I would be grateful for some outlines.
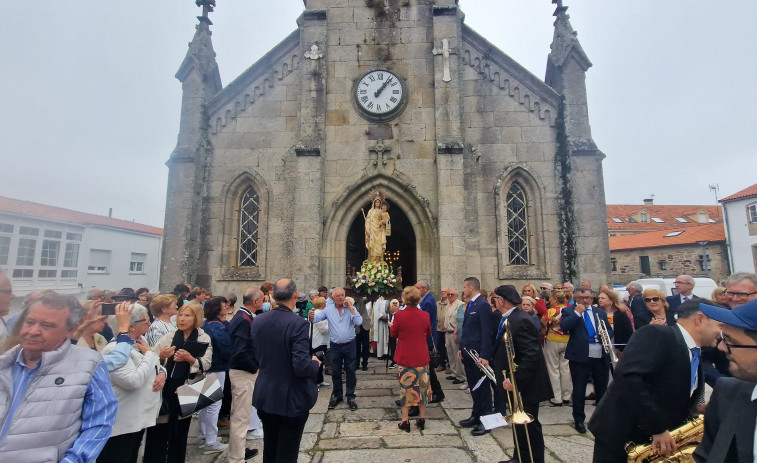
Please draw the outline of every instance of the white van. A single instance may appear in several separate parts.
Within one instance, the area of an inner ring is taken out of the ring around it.
[[[662,278],[648,278],[635,280],[642,285],[643,289],[653,288],[662,291],[666,296],[675,295],[677,291],[674,284],[675,277],[666,277]],[[710,278],[698,277],[694,277],[695,283],[693,294],[701,298],[710,299],[712,292],[717,286],[716,282]],[[629,295],[625,289],[625,285],[614,285],[613,290],[618,293],[623,302],[627,303]]]
[[[653,288],[660,290],[667,296],[675,295],[678,294],[674,284],[676,277],[666,277],[664,278],[648,278],[636,280],[644,289]],[[693,294],[701,298],[710,299],[712,292],[716,289],[718,285],[713,279],[704,277],[694,277],[695,285],[694,284]]]

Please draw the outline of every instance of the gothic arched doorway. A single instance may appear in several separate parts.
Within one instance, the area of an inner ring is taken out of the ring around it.
[[[413,285],[416,281],[417,269],[416,260],[416,237],[411,222],[399,207],[393,206],[390,201],[389,215],[392,228],[392,234],[387,239],[385,259],[392,267],[396,273],[401,266],[402,274],[402,286]],[[346,243],[346,263],[347,275],[351,276],[355,271],[359,270],[362,263],[367,257],[367,251],[365,245],[365,221],[362,214],[358,214],[353,221],[348,233]],[[362,209],[368,211],[371,206],[370,201],[366,201]]]

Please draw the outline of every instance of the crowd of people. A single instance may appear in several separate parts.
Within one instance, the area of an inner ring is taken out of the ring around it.
[[[84,301],[49,291],[24,296],[22,312],[5,320],[14,293],[7,275],[0,272],[0,392],[0,457],[3,461],[136,462],[141,450],[145,462],[184,462],[188,445],[197,445],[206,455],[228,450],[229,462],[244,462],[258,453],[245,445],[248,440],[263,439],[263,462],[295,462],[305,425],[320,388],[331,386],[329,410],[345,402],[350,411],[358,410],[356,370],[366,369],[369,355],[384,356],[399,380],[401,419],[397,427],[406,432],[426,426],[426,405],[445,400],[438,374],[472,395],[471,416],[459,422],[476,437],[490,433],[481,418],[496,413],[511,417],[520,411],[531,419],[512,425],[516,447],[513,461],[544,462],[544,442],[539,416],[539,406],[571,406],[576,431],[586,433],[586,401],[597,407],[587,425],[595,437],[594,462],[627,461],[626,442],[648,443],[662,456],[674,453],[678,444],[670,431],[698,412],[708,417],[702,443],[693,455],[696,461],[753,461],[756,385],[757,361],[757,274],[735,273],[706,300],[694,294],[694,279],[684,274],[675,279],[676,294],[670,296],[632,281],[626,286],[627,300],[606,285],[593,292],[590,282],[530,285],[500,285],[487,293],[475,276],[463,280],[461,298],[455,288],[441,288],[438,302],[425,278],[388,300],[348,295],[343,287],[320,288],[300,297],[295,282],[287,278],[246,289],[239,308],[236,295],[215,296],[207,289],[179,284],[172,293],[154,294],[147,289],[89,290]],[[187,412],[177,393],[184,385],[211,378],[218,381],[226,396],[196,412]],[[709,408],[704,403],[704,384],[715,387]],[[228,443],[218,438],[218,428],[229,426]],[[198,423],[196,436],[188,436],[193,415]],[[370,340],[385,336],[386,347]]]

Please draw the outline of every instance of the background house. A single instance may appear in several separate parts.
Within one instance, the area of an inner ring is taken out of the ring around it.
[[[80,295],[93,287],[116,290],[125,287],[157,289],[162,229],[133,222],[4,197],[0,197],[0,268],[4,269],[10,278],[16,295],[23,296],[33,291],[51,289],[62,293]]]
[[[732,272],[757,272],[757,184],[753,185],[720,200],[725,213],[725,226]]]

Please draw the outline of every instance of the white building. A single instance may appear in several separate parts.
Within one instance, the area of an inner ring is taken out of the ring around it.
[[[59,208],[0,196],[0,267],[10,276],[15,295],[23,296],[33,291],[51,289],[62,293],[80,295],[93,287],[117,290],[124,287],[157,289],[163,229],[118,219]]]
[[[725,226],[732,272],[757,272],[757,183],[740,191],[720,200],[725,212]]]

